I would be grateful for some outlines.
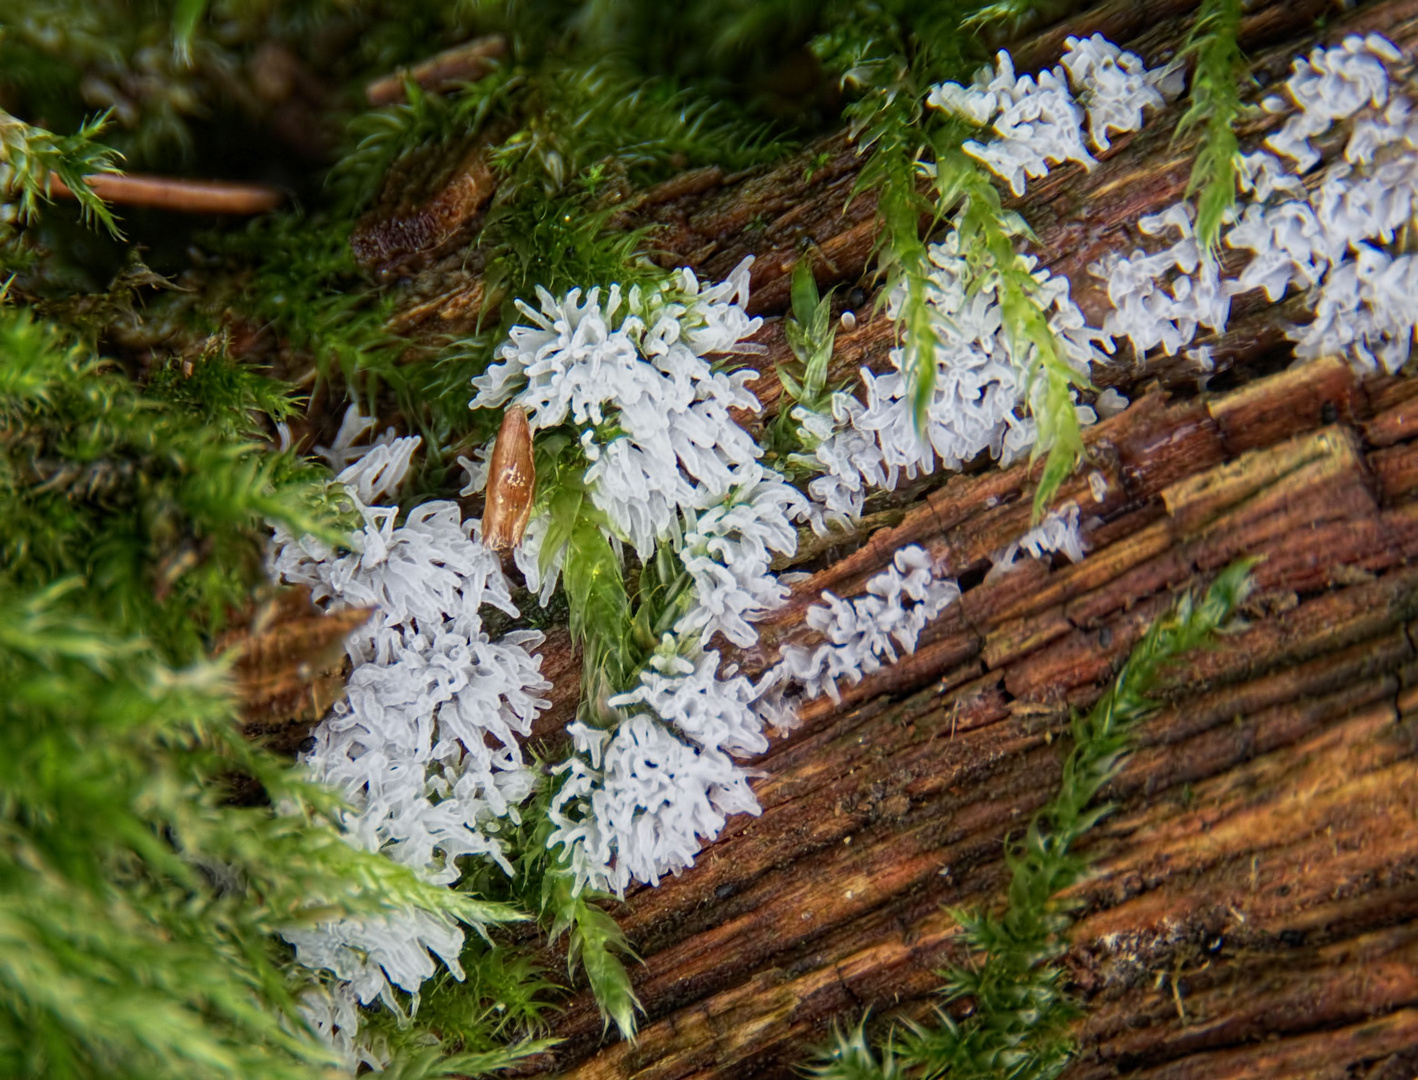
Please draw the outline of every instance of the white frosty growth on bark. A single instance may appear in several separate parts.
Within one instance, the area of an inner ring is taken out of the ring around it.
[[[1418,120],[1411,100],[1391,83],[1387,67],[1403,57],[1383,36],[1348,36],[1338,47],[1319,47],[1295,61],[1283,93],[1265,99],[1266,110],[1288,116],[1281,130],[1266,140],[1266,147],[1238,156],[1239,214],[1229,220],[1224,243],[1253,254],[1236,280],[1221,280],[1215,261],[1200,251],[1192,230],[1193,210],[1184,202],[1138,221],[1144,235],[1157,238],[1172,229],[1179,237],[1169,246],[1107,255],[1088,269],[1106,282],[1114,309],[1103,325],[1108,334],[1129,338],[1138,356],[1158,346],[1171,355],[1184,350],[1203,326],[1219,333],[1227,325],[1231,296],[1260,288],[1273,303],[1294,287],[1306,293],[1313,319],[1287,330],[1299,359],[1345,354],[1359,372],[1396,372],[1408,359],[1418,318],[1418,256],[1394,248],[1395,237],[1418,209]],[[1331,161],[1307,184],[1302,175],[1320,166],[1323,157],[1310,140],[1329,132],[1336,121],[1350,124],[1342,158]],[[1187,351],[1209,371],[1210,345]]]
[[[762,682],[763,689],[774,689],[779,696],[790,692],[789,683],[797,684],[808,699],[825,694],[840,702],[837,680],[845,679],[852,684],[915,650],[921,630],[961,596],[954,580],[936,575],[930,554],[915,544],[895,552],[892,565],[868,581],[865,594],[847,601],[826,590],[821,594],[825,604],[809,607],[805,622],[826,640],[815,647],[788,645],[782,648],[780,662]]]
[[[370,447],[354,448],[342,437],[335,451],[354,461],[336,476],[364,522],[345,552],[277,529],[272,551],[272,575],[311,588],[314,601],[328,610],[373,606],[373,618],[345,642],[354,666],[343,698],[313,732],[314,746],[302,757],[314,777],[335,787],[351,807],[340,818],[346,841],[407,865],[432,882],[453,885],[460,876],[458,857],[487,856],[511,872],[496,836],[502,819],[514,820],[536,782],[517,741],[546,703],[538,694],[549,687],[529,649],[542,641],[537,631],[517,631],[493,642],[482,628],[480,609],[485,601],[516,615],[496,557],[478,541],[476,520],[463,521],[456,502],[436,501],[414,507],[398,525],[398,507],[372,504],[397,491],[420,440],[386,437]],[[434,971],[433,954],[458,978],[463,931],[444,917],[413,910],[375,918],[346,918],[285,932],[302,964],[334,972],[364,1004],[380,997],[394,1008],[393,986],[414,994]],[[363,423],[347,414],[343,430],[358,431]]]
[[[986,450],[1006,463],[1028,450],[1035,438],[1034,422],[1019,415],[1027,370],[1033,365],[1033,344],[1019,348],[1004,327],[996,277],[988,275],[974,288],[971,268],[960,252],[958,234],[953,232],[927,249],[932,266],[925,297],[934,335],[935,386],[927,411],[924,439],[917,433],[899,348],[889,354],[894,370],[878,375],[862,368],[865,404],[846,394],[834,395],[832,422],[821,416],[802,416],[804,426],[819,441],[813,453],[824,474],[809,483],[809,492],[822,503],[829,520],[845,521],[860,515],[867,491],[873,487],[894,488],[902,477],[910,479],[938,468],[956,469]],[[1084,376],[1112,344],[1105,335],[1088,327],[1078,307],[1070,300],[1068,280],[1037,269],[1033,275],[1062,359]],[[1091,422],[1092,410],[1080,405],[1080,418]],[[1025,268],[1034,268],[1033,257],[1018,256]],[[901,298],[895,296],[887,309],[893,314]]]
[[[1034,365],[1033,345],[1016,346],[1004,328],[996,271],[967,265],[954,230],[927,250],[932,266],[925,298],[936,340],[918,344],[923,355],[932,354],[936,369],[935,389],[926,409],[925,431],[918,432],[902,366],[904,350],[891,353],[892,370],[879,375],[863,368],[864,401],[847,394],[834,395],[830,417],[797,409],[793,415],[813,442],[812,453],[824,474],[810,481],[809,490],[828,520],[843,524],[861,515],[867,491],[941,468],[957,469],[987,449],[1005,464],[1032,446],[1037,434],[1025,399],[1027,375]],[[1017,196],[1025,191],[1027,179],[1047,176],[1049,165],[1071,160],[1090,168],[1096,163],[1083,142],[1085,118],[1095,148],[1107,150],[1113,135],[1141,129],[1145,112],[1163,105],[1167,71],[1149,71],[1138,56],[1123,51],[1097,35],[1084,39],[1070,37],[1060,64],[1035,76],[1016,76],[1010,54],[1000,51],[994,67],[981,69],[970,86],[947,82],[931,88],[927,102],[993,132],[992,140],[964,142],[964,149],[1008,181]],[[1112,348],[1111,332],[1090,328],[1069,295],[1069,282],[1040,269],[1034,272],[1039,301],[1064,361],[1084,377]],[[891,296],[889,312],[896,318],[904,297]],[[1092,411],[1080,405],[1080,420],[1092,421]],[[1018,256],[1028,270],[1035,270],[1032,257]],[[1203,295],[1210,282],[1201,279],[1197,294]],[[1040,381],[1029,392],[1043,392]]]
[[[1195,338],[1199,325],[1220,331],[1229,319],[1231,295],[1238,290],[1232,282],[1222,282],[1216,261],[1202,253],[1193,228],[1194,213],[1188,204],[1179,202],[1161,213],[1140,218],[1137,226],[1145,236],[1160,237],[1172,230],[1178,237],[1171,245],[1150,253],[1140,249],[1125,257],[1111,252],[1089,267],[1089,272],[1107,282],[1108,293],[1115,310],[1105,318],[1103,331],[1116,338],[1129,337],[1138,357],[1160,344],[1165,354],[1175,354]]]
[[[792,522],[811,519],[812,509],[806,497],[776,474],[755,464],[742,470],[744,485],[725,500],[700,513],[687,512],[680,560],[694,583],[696,601],[675,627],[679,634],[697,634],[701,644],[707,644],[717,631],[739,647],[749,647],[759,639],[752,624],[782,604],[789,591],[770,570],[773,554],[791,555],[797,551],[797,533]]]
[[[758,803],[748,783],[749,773],[729,756],[766,750],[759,720],[750,707],[756,691],[745,677],[718,678],[719,655],[711,650],[695,664],[671,654],[659,656],[642,674],[640,687],[611,701],[631,713],[613,732],[591,728],[578,722],[568,726],[576,753],[554,770],[564,777],[549,810],[554,829],[548,845],[567,861],[580,889],[587,886],[621,895],[633,880],[656,885],[664,875],[690,867],[702,843],[715,840],[731,813],[759,813]]]
[[[1050,511],[1038,524],[991,557],[992,566],[986,577],[987,581],[996,579],[1016,569],[1021,552],[1038,559],[1049,553],[1061,552],[1073,563],[1082,562],[1086,553],[1086,544],[1080,532],[1080,512],[1077,504],[1069,503],[1062,508]]]
[[[391,1059],[382,1037],[372,1044],[358,1037],[360,1025],[357,998],[349,983],[341,982],[330,986],[316,981],[301,991],[297,999],[297,1014],[336,1055],[345,1072],[352,1077],[362,1064],[376,1071],[382,1070]]]
[[[514,327],[500,353],[502,361],[474,380],[473,408],[499,407],[510,401],[527,409],[532,431],[571,424],[590,465],[585,476],[594,505],[604,513],[614,533],[648,560],[659,540],[679,538],[682,514],[707,510],[747,482],[762,450],[729,413],[730,408],[758,412],[759,402],[745,387],[757,374],[751,370],[728,374],[715,368],[705,357],[747,349],[743,343],[761,324],[745,312],[750,260],[745,260],[724,282],[704,288],[687,268],[656,289],[610,287],[606,292],[573,290],[561,300],[539,288],[539,309],[517,302],[530,324]],[[469,493],[485,478],[471,461]]]
[[[1418,121],[1410,99],[1391,84],[1386,65],[1399,62],[1403,55],[1381,35],[1349,36],[1338,47],[1318,48],[1295,62],[1283,96],[1267,99],[1267,108],[1279,112],[1294,109],[1281,132],[1267,140],[1267,146],[1295,161],[1299,173],[1320,163],[1320,154],[1308,140],[1328,131],[1334,121],[1352,121],[1342,160],[1330,162],[1309,192],[1300,179],[1267,160],[1264,167],[1279,177],[1268,186],[1258,182],[1240,221],[1226,238],[1228,245],[1255,253],[1238,280],[1241,289],[1263,288],[1271,301],[1280,299],[1293,284],[1310,292],[1315,319],[1289,331],[1301,359],[1343,353],[1360,371],[1397,371],[1409,358],[1418,309],[1413,300],[1418,283],[1418,258],[1391,250],[1398,230],[1411,221],[1418,206]]]
[[[1010,53],[1000,50],[994,68],[981,68],[970,87],[948,82],[932,87],[926,102],[991,131],[989,141],[967,140],[962,148],[1006,181],[1016,196],[1024,195],[1028,180],[1047,177],[1050,166],[1072,161],[1090,169],[1097,164],[1083,142],[1085,116],[1093,145],[1102,152],[1111,148],[1110,135],[1141,130],[1145,111],[1166,104],[1160,85],[1165,72],[1148,70],[1141,59],[1095,34],[1089,38],[1069,37],[1059,65],[1032,75],[1016,76]]]

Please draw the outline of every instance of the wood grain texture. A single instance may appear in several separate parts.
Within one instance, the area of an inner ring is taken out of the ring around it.
[[[1418,504],[1369,463],[1405,443],[1374,449],[1362,432],[1418,386],[1405,380],[1357,381],[1341,362],[1325,361],[1256,382],[1232,394],[1173,403],[1149,396],[1093,433],[1094,465],[1108,479],[1105,501],[1087,507],[1094,550],[1080,565],[1040,565],[967,588],[960,604],[927,630],[917,654],[848,691],[844,708],[809,705],[805,727],[759,759],[761,816],[737,818],[684,876],[632,894],[615,914],[646,961],[633,975],[649,1015],[637,1045],[601,1042],[601,1020],[583,995],[553,1027],[567,1042],[542,1068],[575,1077],[784,1077],[835,1016],[922,1010],[939,983],[932,969],[959,956],[946,906],[993,904],[1004,882],[1001,844],[1055,788],[1069,709],[1090,706],[1151,620],[1242,552],[1262,557],[1246,628],[1180,665],[1166,678],[1166,709],[1144,725],[1137,751],[1108,794],[1121,805],[1090,842],[1098,870],[1077,892],[1082,909],[1068,963],[1087,1008],[1074,1075],[1239,1076],[1340,1074],[1366,1053],[1381,1059],[1407,1047],[1418,892],[1418,654],[1412,639],[1418,612]],[[1028,468],[955,479],[853,557],[826,568],[799,591],[811,597],[829,580],[848,594],[902,542],[924,542],[966,573],[1015,534],[1029,498]],[[787,612],[767,628],[775,640],[808,641],[799,613]],[[1191,446],[1192,471],[1151,449],[1164,438]],[[1342,402],[1347,420],[1324,425],[1325,402]],[[1329,1043],[1312,1038],[1319,1029],[1345,1031]]]
[[[351,608],[327,614],[312,603],[308,586],[285,587],[256,605],[244,621],[217,641],[214,653],[230,658],[239,704],[242,733],[280,752],[293,752],[343,693],[346,678],[344,640],[372,616],[373,608]]]

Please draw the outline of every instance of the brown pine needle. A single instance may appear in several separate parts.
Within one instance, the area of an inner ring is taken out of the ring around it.
[[[376,107],[405,101],[404,79],[411,79],[425,90],[436,92],[459,83],[474,82],[486,75],[507,50],[507,40],[502,34],[489,34],[438,54],[411,68],[399,70],[372,82],[365,88],[368,103]]]
[[[114,204],[149,207],[187,213],[254,215],[272,211],[284,200],[284,192],[268,185],[217,181],[188,180],[140,174],[96,174],[86,178],[90,187],[103,201]],[[53,196],[73,198],[73,193],[58,177],[50,174],[49,191]]]

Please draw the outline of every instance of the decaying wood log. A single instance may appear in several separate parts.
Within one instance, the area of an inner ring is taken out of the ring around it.
[[[645,228],[664,265],[687,265],[707,279],[721,279],[746,256],[755,255],[750,308],[769,318],[757,340],[769,347],[767,355],[742,360],[766,373],[754,390],[771,415],[781,390],[771,372],[790,355],[776,314],[785,310],[792,267],[810,249],[820,286],[849,282],[871,291],[870,257],[878,232],[873,195],[851,196],[863,160],[843,135],[820,140],[775,166],[729,175],[716,166],[693,170],[649,190],[622,196],[620,226]],[[1110,309],[1104,285],[1086,269],[1107,251],[1134,250],[1143,240],[1135,225],[1141,215],[1159,212],[1183,197],[1196,149],[1196,136],[1173,140],[1186,98],[1152,115],[1142,132],[1118,136],[1090,172],[1073,163],[1056,168],[1021,200],[1006,195],[1005,206],[1023,211],[1039,240],[1029,248],[1043,267],[1070,280],[1074,299],[1094,326]],[[405,205],[388,219],[367,222],[367,231],[405,236],[403,247],[389,239],[372,266],[393,268],[401,276],[400,301],[388,329],[416,340],[472,332],[481,313],[501,298],[487,294],[482,276],[486,251],[471,243],[482,220],[476,211],[488,197],[484,168],[474,153],[462,168],[452,159],[435,172],[442,187],[426,198],[427,224]],[[1319,43],[1336,43],[1349,33],[1382,32],[1412,56],[1418,43],[1418,0],[1380,0],[1359,6],[1327,0],[1268,1],[1254,5],[1243,20],[1241,37],[1258,84],[1282,81],[1294,57]],[[1158,66],[1174,58],[1191,26],[1195,0],[1107,0],[1013,48],[1019,71],[1055,63],[1067,36],[1100,32]],[[1258,291],[1236,298],[1227,330],[1218,335],[1201,334],[1193,344],[1212,346],[1217,371],[1264,362],[1287,350],[1283,322],[1300,312],[1277,313]],[[837,334],[831,377],[849,379],[862,365],[881,370],[895,341],[893,324],[882,314],[864,318],[873,305],[856,304],[857,328]],[[1094,372],[1094,384],[1129,389],[1156,379],[1170,388],[1192,384],[1203,373],[1186,357],[1152,356],[1139,361],[1123,342],[1110,369]],[[1239,129],[1243,140],[1258,142],[1280,120],[1262,112]],[[391,193],[404,193],[409,182],[403,169],[391,180]],[[836,311],[850,306],[848,289],[837,294]],[[475,206],[460,195],[465,189],[481,193]],[[1316,32],[1316,23],[1336,13],[1345,11]],[[465,207],[452,223],[447,206]],[[1237,252],[1222,267],[1234,274]]]
[[[760,759],[762,817],[737,819],[685,876],[633,894],[616,915],[646,960],[634,975],[649,1016],[638,1043],[604,1045],[593,1003],[581,997],[553,1028],[568,1043],[544,1068],[577,1077],[786,1076],[831,1019],[904,1003],[914,1013],[940,984],[932,969],[960,957],[946,906],[990,905],[1001,893],[1001,841],[1054,791],[1069,708],[1088,707],[1145,628],[1175,597],[1245,552],[1262,558],[1247,628],[1179,666],[1167,679],[1167,708],[1145,726],[1138,750],[1108,795],[1122,804],[1091,845],[1098,872],[1078,892],[1083,907],[1068,962],[1086,1010],[1075,1076],[1339,1075],[1418,1046],[1408,1007],[1418,987],[1409,965],[1418,936],[1418,766],[1413,758],[1418,712],[1418,513],[1409,461],[1418,458],[1418,380],[1356,380],[1344,363],[1327,360],[1255,382],[1230,394],[1170,403],[1153,393],[1091,433],[1092,465],[1107,483],[1100,503],[1083,480],[1069,494],[1094,518],[1091,553],[1079,565],[1030,564],[988,583],[977,572],[1028,520],[1028,468],[953,479],[853,556],[827,567],[795,592],[800,606],[828,586],[848,596],[903,543],[923,543],[976,584],[925,634],[915,655],[846,691],[846,708],[809,704],[803,728]],[[799,606],[765,626],[767,643],[803,637]]]
[[[816,572],[762,628],[760,644],[727,657],[757,675],[786,643],[812,643],[802,615],[825,589],[850,597],[905,544],[922,544],[961,581],[962,600],[923,632],[915,654],[843,691],[843,703],[806,702],[802,727],[757,760],[762,815],[737,818],[684,876],[633,893],[613,912],[645,961],[632,972],[646,1015],[636,1044],[608,1037],[589,995],[575,997],[551,1031],[564,1041],[523,1074],[661,1080],[788,1076],[834,1020],[923,1015],[940,983],[935,969],[963,958],[949,907],[995,905],[1005,881],[1002,845],[1055,790],[1070,710],[1089,707],[1154,617],[1241,555],[1260,557],[1246,628],[1176,666],[1132,757],[1107,794],[1120,805],[1088,844],[1097,870],[1082,886],[1067,964],[1083,1010],[1072,1077],[1414,1077],[1418,1058],[1418,379],[1357,377],[1338,359],[1285,371],[1284,310],[1255,296],[1237,298],[1230,328],[1213,341],[1218,389],[1201,393],[1197,369],[1182,357],[1135,359],[1126,348],[1097,380],[1137,396],[1127,411],[1088,430],[1089,464],[1058,495],[1080,507],[1091,549],[1081,564],[1033,562],[987,579],[992,557],[1027,530],[1038,466],[978,471],[907,491],[852,535],[807,549],[799,563]],[[778,166],[736,176],[702,169],[625,200],[622,225],[650,226],[665,257],[713,279],[754,253],[754,305],[766,318],[764,372],[787,355],[780,324],[792,264],[811,247],[822,283],[861,283],[877,231],[871,196],[850,197],[860,160],[840,137]],[[1071,280],[1075,298],[1096,326],[1108,302],[1086,268],[1106,250],[1136,247],[1135,221],[1182,196],[1195,147],[1170,141],[1181,103],[1117,142],[1093,172],[1061,167],[1021,207],[1038,233],[1041,263]],[[447,183],[476,191],[424,247],[380,253],[404,278],[392,331],[414,338],[468,329],[486,303],[479,251],[457,241],[476,233],[488,175],[458,176]],[[1418,0],[1351,5],[1298,0],[1251,5],[1242,38],[1263,81],[1281,78],[1296,53],[1351,32],[1382,31],[1413,56],[1418,50]],[[1014,48],[1021,71],[1054,61],[1067,34],[1100,31],[1159,65],[1178,50],[1196,6],[1187,0],[1108,0]],[[883,364],[895,332],[842,289],[835,302],[857,306],[857,328],[838,333],[834,375]],[[551,631],[543,661],[557,688],[534,738],[553,742],[575,705],[577,659],[563,630]],[[780,391],[770,374],[756,388],[771,415]],[[1258,117],[1242,135],[1254,139],[1273,118]],[[826,164],[805,176],[805,164],[826,150]]]

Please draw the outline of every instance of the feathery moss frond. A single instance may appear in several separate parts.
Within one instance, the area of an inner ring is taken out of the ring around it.
[[[1202,126],[1201,141],[1186,190],[1188,196],[1198,193],[1196,231],[1199,243],[1206,252],[1214,254],[1219,245],[1221,227],[1236,204],[1236,159],[1240,151],[1235,128],[1245,109],[1240,96],[1240,86],[1248,67],[1239,46],[1242,0],[1203,0],[1185,50],[1197,56],[1189,108],[1179,121],[1175,132],[1179,135],[1193,126]]]
[[[587,891],[575,892],[575,877],[560,865],[549,867],[543,882],[543,912],[551,915],[550,939],[555,942],[563,933],[569,933],[568,968],[574,974],[578,966],[582,968],[607,1026],[613,1022],[624,1039],[634,1041],[637,1026],[635,1013],[644,1011],[633,990],[629,974],[621,957],[638,959],[620,927],[604,910],[592,903]]]
[[[902,364],[917,431],[923,432],[935,385],[934,336],[926,301],[926,280],[930,267],[921,226],[922,218],[938,221],[933,203],[921,193],[921,155],[928,139],[922,125],[924,85],[907,58],[907,28],[894,16],[877,10],[874,17],[844,22],[815,39],[813,49],[828,68],[839,73],[842,85],[859,89],[861,95],[843,111],[859,153],[868,155],[852,194],[876,191],[881,229],[875,249],[878,271],[886,280],[879,303],[894,293],[901,292]]]
[[[889,1040],[879,1053],[872,1045],[866,1031],[866,1021],[864,1017],[853,1029],[847,1030],[834,1025],[829,1042],[817,1052],[813,1061],[803,1068],[804,1073],[819,1080],[904,1080],[904,1075]]]
[[[25,123],[0,109],[0,210],[13,201],[14,211],[21,224],[28,224],[38,216],[40,201],[50,201],[52,178],[57,178],[74,194],[85,221],[98,223],[115,237],[120,235],[116,222],[107,204],[95,194],[87,179],[93,175],[118,173],[116,151],[95,141],[107,126],[108,114],[91,117],[72,135],[60,136]]]
[[[447,1055],[439,1048],[426,1048],[396,1060],[390,1067],[380,1071],[381,1080],[443,1080],[447,1078],[475,1078],[493,1075],[552,1048],[557,1044],[557,1040],[530,1040],[494,1050]]]
[[[942,1008],[932,1024],[912,1024],[891,1032],[880,1056],[867,1043],[860,1026],[850,1035],[837,1032],[833,1043],[819,1052],[810,1072],[823,1080],[900,1077],[992,1080],[1001,1076],[1029,1080],[1058,1076],[1072,1052],[1068,1023],[1077,1011],[1064,988],[1065,972],[1056,962],[1066,947],[1069,907],[1057,898],[1085,874],[1088,860],[1076,851],[1078,843],[1112,808],[1093,803],[1102,788],[1121,769],[1138,723],[1158,706],[1150,695],[1165,667],[1186,652],[1205,646],[1223,628],[1250,591],[1250,560],[1239,561],[1217,576],[1200,602],[1185,594],[1170,613],[1156,620],[1132,651],[1105,694],[1089,712],[1072,720],[1073,745],[1064,763],[1058,792],[1033,817],[1023,837],[1007,841],[1005,854],[1011,877],[1002,914],[960,910],[953,913],[976,960],[941,973],[947,1002],[969,999],[973,1005],[963,1020],[955,1020]]]
[[[781,402],[777,416],[767,429],[767,456],[784,475],[795,476],[799,470],[814,471],[814,462],[802,452],[815,450],[815,441],[792,415],[797,406],[812,412],[825,413],[830,409],[831,394],[827,386],[827,375],[833,352],[836,331],[831,319],[831,289],[825,297],[819,294],[810,255],[805,255],[795,264],[791,284],[791,313],[784,323],[785,337],[796,363],[783,362],[778,365],[777,374],[787,399]]]
[[[406,101],[358,113],[350,122],[346,137],[351,148],[333,165],[325,181],[341,212],[349,216],[362,211],[377,194],[390,167],[404,154],[476,136],[507,102],[508,98],[526,79],[510,69],[496,67],[481,78],[447,94],[429,94],[410,79],[405,85]]]
[[[610,228],[632,184],[647,184],[682,168],[711,163],[735,169],[779,157],[787,148],[765,125],[749,123],[730,109],[660,80],[646,80],[618,63],[603,60],[581,68],[559,62],[524,80],[509,107],[516,130],[490,151],[500,181],[479,240],[486,251],[488,294],[510,299],[531,297],[537,285],[557,294],[573,287],[657,282],[665,275],[646,258],[652,238],[644,231]]]
[[[464,883],[482,892],[503,895],[514,905],[537,913],[539,924],[553,942],[567,934],[568,973],[573,980],[582,970],[606,1025],[614,1023],[622,1038],[633,1040],[637,1029],[636,1012],[643,1011],[633,989],[626,962],[639,960],[622,929],[600,905],[614,899],[586,887],[577,892],[575,874],[546,847],[553,828],[546,812],[559,781],[541,769],[542,782],[517,826],[504,840],[517,869],[511,880],[485,867],[475,871]],[[530,1026],[524,1029],[530,1035],[534,1033]]]
[[[958,149],[957,139],[937,147],[936,168],[940,204],[948,211],[959,207],[955,220],[961,251],[979,281],[985,274],[997,280],[1003,324],[1017,355],[1031,357],[1026,396],[1039,431],[1032,456],[1048,455],[1033,501],[1033,519],[1038,522],[1060,486],[1082,459],[1084,451],[1081,430],[1072,398],[1073,387],[1087,384],[1086,378],[1065,363],[1039,296],[1039,287],[1023,258],[1015,251],[1014,238],[1031,234],[1020,216],[1004,211],[997,190],[981,166]]]
[[[563,580],[569,607],[569,628],[573,641],[581,646],[583,657],[581,717],[592,724],[602,724],[611,711],[605,700],[624,689],[635,668],[632,615],[620,557],[603,531],[604,517],[592,504],[584,479],[586,465],[576,445],[563,435],[557,434],[539,440],[537,448],[537,512],[547,511],[551,520],[541,548],[545,573],[556,553],[566,550]]]
[[[991,29],[1012,39],[1016,39],[1032,28],[1050,24],[1083,5],[1081,0],[997,0],[985,4],[965,17],[961,26],[979,30]]]

